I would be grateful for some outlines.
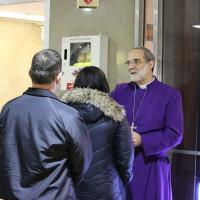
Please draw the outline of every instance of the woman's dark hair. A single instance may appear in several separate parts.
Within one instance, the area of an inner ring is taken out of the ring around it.
[[[34,83],[41,84],[48,84],[52,82],[61,71],[61,67],[62,61],[60,54],[57,51],[53,49],[44,49],[35,54],[32,60],[31,69],[30,67],[29,74],[31,79]]]
[[[110,91],[108,83],[104,73],[100,68],[94,66],[90,66],[82,69],[80,71],[77,75],[76,79],[75,80],[74,88],[86,88],[95,89],[99,91],[106,92],[104,93],[109,93]]]

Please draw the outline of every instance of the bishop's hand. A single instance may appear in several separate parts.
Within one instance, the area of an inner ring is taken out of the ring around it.
[[[132,138],[134,146],[137,147],[141,145],[142,144],[142,140],[140,134],[136,132],[133,131],[132,134]]]

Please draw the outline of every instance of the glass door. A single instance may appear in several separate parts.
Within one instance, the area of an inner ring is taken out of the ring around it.
[[[172,166],[172,180],[173,196],[175,200],[200,200],[200,105],[200,23],[200,0],[135,0],[134,46],[144,46],[152,50],[157,60],[154,73],[158,78],[160,80],[178,89],[182,95],[184,114],[184,138],[182,144],[175,148],[170,155]]]

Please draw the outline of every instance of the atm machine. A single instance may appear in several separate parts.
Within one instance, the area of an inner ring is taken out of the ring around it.
[[[95,66],[101,68],[104,72],[106,76],[107,74],[108,52],[108,36],[99,34],[101,35],[82,36],[66,37],[62,37],[62,72],[64,72],[64,75],[62,77],[60,90],[71,90],[73,87],[75,76],[80,69],[84,67],[91,66]]]

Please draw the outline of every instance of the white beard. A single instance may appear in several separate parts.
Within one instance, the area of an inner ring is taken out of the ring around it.
[[[133,74],[130,73],[130,75],[131,81],[136,82],[140,81],[144,79],[148,71],[148,67],[146,63],[143,68],[136,70],[138,71],[134,71],[135,73]],[[130,70],[129,72],[133,71],[133,70]]]

